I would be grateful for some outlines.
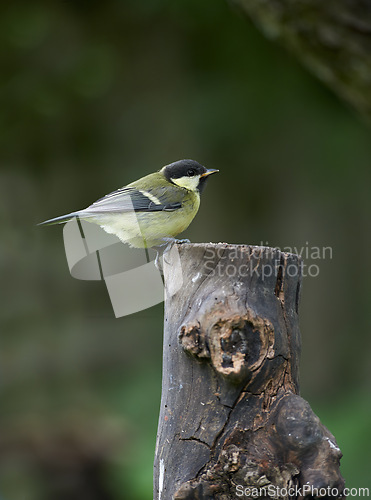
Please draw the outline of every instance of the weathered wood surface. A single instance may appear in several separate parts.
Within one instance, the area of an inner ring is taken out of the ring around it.
[[[371,117],[371,2],[367,0],[323,0],[228,0],[233,4],[240,7],[268,37],[277,41],[294,53],[301,63],[345,100],[352,104],[363,116]]]
[[[339,471],[340,451],[333,436],[320,422],[306,401],[299,396],[298,365],[300,350],[300,334],[298,324],[298,308],[301,280],[301,262],[299,256],[283,253],[272,248],[221,244],[184,244],[175,246],[176,251],[165,256],[164,270],[166,290],[162,397],[154,469],[154,498],[159,500],[182,499],[236,499],[237,488],[265,487],[269,498],[288,498],[280,488],[307,486],[317,488],[330,486],[342,491],[344,483]],[[179,289],[180,278],[184,281]]]

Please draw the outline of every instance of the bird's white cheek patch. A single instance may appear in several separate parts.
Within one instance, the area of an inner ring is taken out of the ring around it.
[[[177,185],[183,188],[187,189],[191,191],[196,191],[197,188],[199,184],[200,178],[200,176],[195,176],[191,177],[185,176],[184,177],[173,179],[171,179],[172,182]]]

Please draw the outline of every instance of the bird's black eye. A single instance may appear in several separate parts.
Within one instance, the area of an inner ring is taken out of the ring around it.
[[[187,176],[192,177],[196,174],[196,171],[193,169],[189,169],[187,172]]]

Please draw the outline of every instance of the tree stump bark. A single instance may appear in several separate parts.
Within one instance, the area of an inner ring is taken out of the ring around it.
[[[302,273],[300,257],[267,247],[220,244],[182,244],[174,247],[164,258],[165,296],[165,316],[162,396],[154,468],[154,496],[155,500],[232,499],[238,497],[287,499],[324,494],[324,488],[331,488],[334,498],[341,497],[344,483],[339,471],[340,451],[332,434],[323,426],[306,401],[299,396],[298,369],[300,350],[300,333],[298,323],[298,308]]]

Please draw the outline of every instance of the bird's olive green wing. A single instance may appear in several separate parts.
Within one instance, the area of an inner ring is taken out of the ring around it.
[[[101,214],[131,212],[129,211],[142,212],[173,211],[181,208],[183,199],[185,195],[182,190],[175,186],[169,185],[147,189],[139,189],[133,186],[127,186],[111,193],[100,199],[84,210],[79,213],[87,217]]]
[[[64,223],[74,217],[80,216],[85,219],[98,217],[101,215],[107,215],[111,213],[141,212],[175,211],[181,208],[186,192],[180,188],[171,184],[164,179],[163,175],[159,173],[155,173],[147,176],[107,195],[97,201],[85,209],[45,221],[41,224],[51,224]]]

